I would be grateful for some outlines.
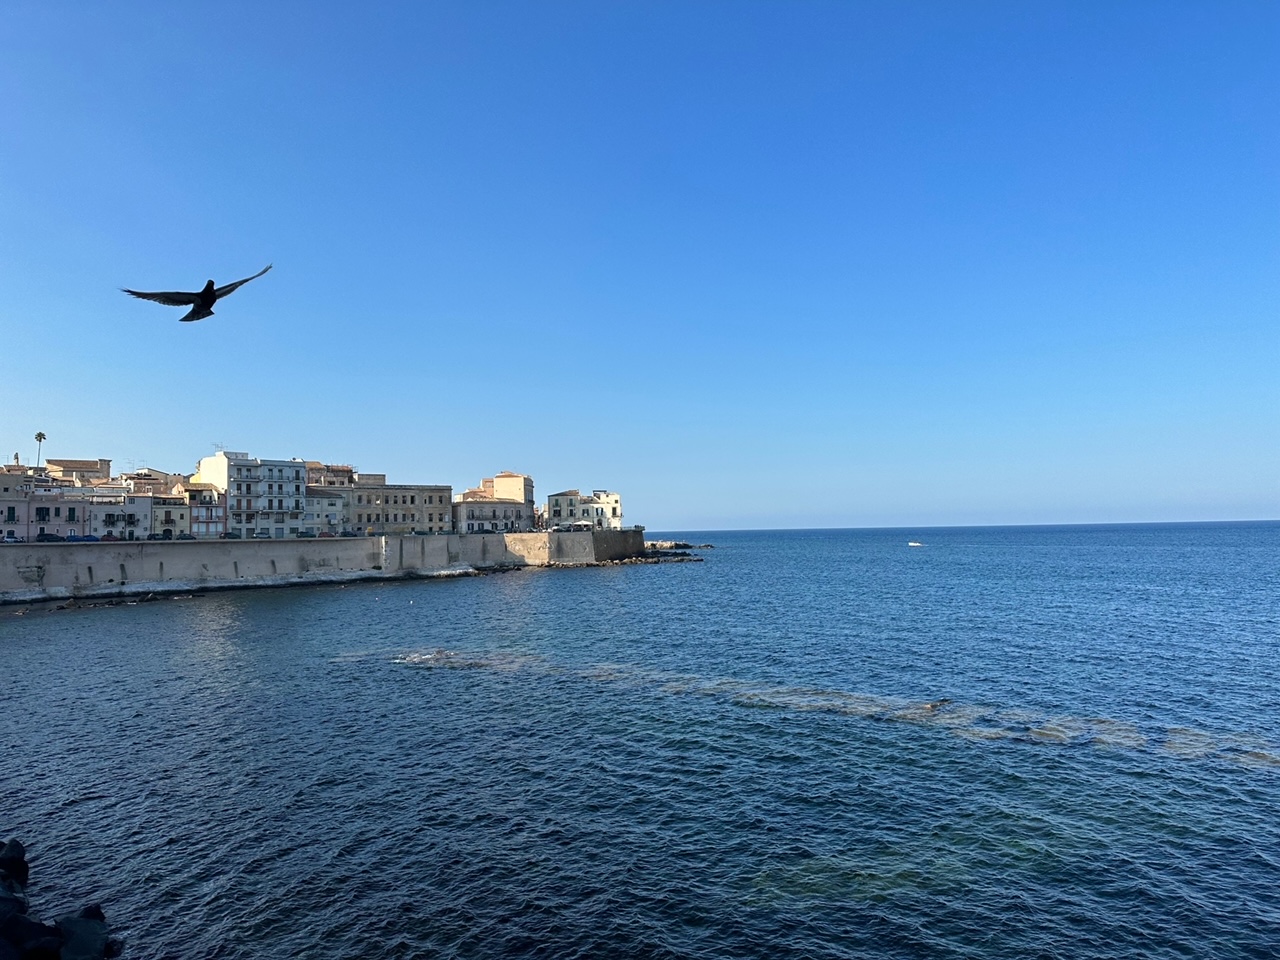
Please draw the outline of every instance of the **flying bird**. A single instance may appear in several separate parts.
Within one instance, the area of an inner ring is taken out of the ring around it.
[[[193,322],[212,316],[214,312],[212,308],[215,302],[228,295],[246,283],[263,275],[273,268],[271,263],[260,272],[244,279],[215,288],[213,280],[209,280],[200,292],[144,292],[121,288],[123,292],[135,297],[171,306],[190,306],[191,310],[184,316],[179,319],[183,322]]]

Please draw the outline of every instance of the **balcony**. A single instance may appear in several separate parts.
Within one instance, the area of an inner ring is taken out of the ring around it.
[[[176,526],[176,520],[171,518],[167,519],[163,519],[160,524],[167,527],[172,527]]]

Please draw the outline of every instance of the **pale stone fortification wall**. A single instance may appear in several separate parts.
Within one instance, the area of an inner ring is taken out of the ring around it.
[[[642,554],[642,531],[597,531],[593,532],[415,536],[318,539],[18,544],[0,545],[0,604],[56,599],[108,597],[163,592],[446,575],[498,567],[598,563]]]

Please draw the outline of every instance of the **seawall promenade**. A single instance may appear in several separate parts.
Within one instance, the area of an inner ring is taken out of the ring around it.
[[[645,549],[641,530],[558,532],[236,541],[135,541],[20,544],[0,545],[0,605],[66,599],[90,599],[267,586],[458,575],[497,568],[592,565],[642,556]]]

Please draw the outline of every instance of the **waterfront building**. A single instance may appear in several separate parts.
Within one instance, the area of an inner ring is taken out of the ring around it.
[[[451,510],[452,488],[448,485],[387,484],[385,474],[352,472],[352,485],[346,493],[347,507],[355,530],[369,534],[405,535],[420,533],[445,534],[453,532],[453,520]]]
[[[588,526],[595,529],[623,529],[623,514],[620,493],[603,490],[594,490],[589,494],[582,494],[577,488],[559,492],[548,497],[543,513],[545,525],[550,529]]]
[[[304,527],[306,533],[315,535],[326,534],[337,535],[353,531],[349,510],[349,487],[337,484],[330,486],[308,484],[306,488]]]
[[[227,496],[227,534],[245,538],[281,538],[297,536],[304,526],[304,507],[307,463],[299,458],[285,460],[252,458],[245,452],[219,451],[212,456],[201,459],[191,480],[197,483],[208,483]]]
[[[146,525],[138,533],[142,538],[157,537],[165,539],[176,539],[181,535],[190,535],[190,527],[188,503],[187,497],[182,493],[152,494],[147,493],[126,497],[126,506],[133,505],[137,507],[137,514],[141,520],[145,517]]]
[[[11,465],[6,464],[0,474],[0,536],[26,539],[31,482],[24,467],[17,463],[15,458],[15,464]]]
[[[127,530],[132,529],[136,539],[136,513],[133,527],[126,526],[125,494],[122,490],[118,492],[108,485],[104,488],[88,488],[85,493],[85,509],[88,521],[86,533],[93,536],[128,539]]]
[[[71,485],[71,480],[50,477],[41,470],[33,470],[16,463],[0,472],[0,536],[11,537],[32,541],[43,535],[68,536],[82,536],[91,531],[88,510],[89,489]]]
[[[529,532],[535,529],[536,508],[533,497],[534,484],[530,476],[504,471],[491,478],[484,478],[479,486],[463,491],[455,500],[453,507],[453,521],[455,532],[462,533],[505,532]]]
[[[226,495],[211,484],[188,482],[177,484],[175,491],[186,495],[189,514],[190,533],[198,539],[215,539],[220,537],[226,532]]]

